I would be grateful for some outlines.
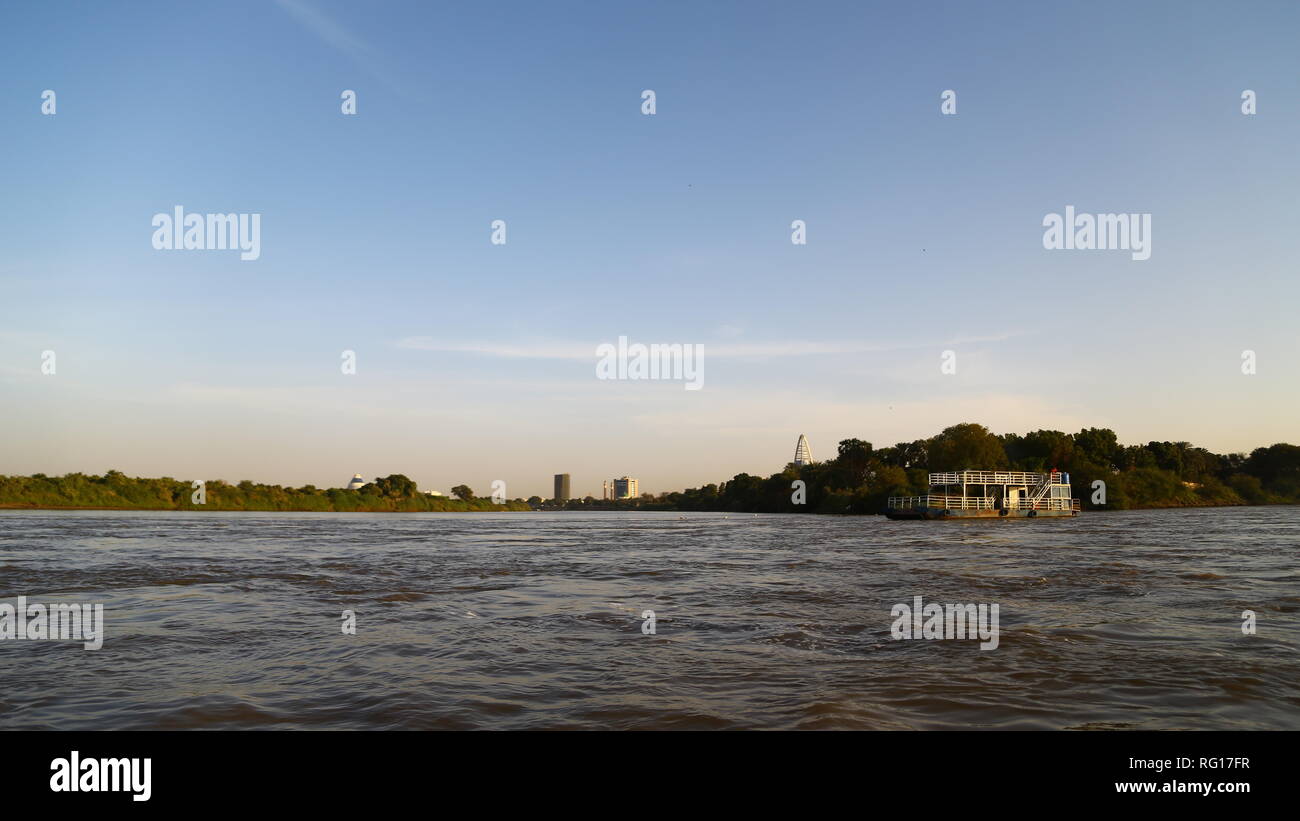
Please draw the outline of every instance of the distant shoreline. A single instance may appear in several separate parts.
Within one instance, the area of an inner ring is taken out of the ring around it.
[[[937,435],[878,449],[862,439],[841,439],[833,459],[816,462],[802,434],[793,461],[767,477],[740,472],[727,480],[677,491],[634,494],[629,498],[506,498],[506,481],[493,480],[491,496],[481,495],[466,483],[449,487],[449,494],[423,491],[404,473],[378,477],[368,482],[355,473],[346,487],[285,486],[241,480],[130,477],[115,469],[99,474],[0,476],[0,509],[89,510],[185,510],[271,512],[458,512],[635,510],[639,511],[880,515],[894,499],[932,495],[934,469],[976,465],[1037,475],[1060,474],[1073,507],[1085,513],[1100,510],[1254,506],[1300,503],[1300,446],[1278,443],[1246,453],[1216,454],[1185,442],[1151,441],[1143,445],[1120,445],[1114,430],[1087,427],[1074,434],[1047,430],[997,435],[981,424],[968,422],[949,426]]]
[[[596,507],[589,510],[573,509],[538,510],[501,507],[497,509],[474,508],[465,510],[451,510],[433,511],[384,509],[326,510],[268,508],[224,508],[196,506],[192,508],[86,506],[59,506],[32,504],[0,503],[0,511],[11,510],[89,511],[190,512],[221,513],[231,512],[244,513],[308,513],[331,514],[364,513],[404,514],[452,513],[456,514],[491,513],[621,513],[629,512],[652,513],[710,513],[740,516],[767,515],[810,515],[804,513],[740,511],[728,510],[695,510],[655,507],[645,509],[634,507],[612,509]],[[1157,505],[1139,507],[1094,509],[1082,511],[1080,515],[1142,510],[1173,510],[1177,509],[1294,507],[1300,504],[1295,501],[1254,504],[1247,503],[1229,504]],[[810,514],[821,516],[876,516],[884,513],[834,513],[822,512]]]
[[[295,513],[304,512],[328,514],[343,513],[489,513],[514,512],[537,512],[531,510],[507,507],[503,505],[498,509],[472,508],[463,510],[403,510],[381,509],[328,510],[269,508],[223,508],[211,506],[195,506],[191,508],[161,507],[84,506],[63,506],[15,503],[2,503],[0,510],[59,510],[74,511],[81,510],[114,511],[171,512],[238,512],[261,513]]]

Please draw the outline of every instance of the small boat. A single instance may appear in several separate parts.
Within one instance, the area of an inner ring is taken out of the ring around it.
[[[929,485],[942,491],[921,496],[889,497],[884,514],[891,519],[1039,518],[1074,517],[1080,510],[1080,501],[1071,497],[1070,475],[1054,469],[1047,474],[1016,471],[965,471],[929,473]]]

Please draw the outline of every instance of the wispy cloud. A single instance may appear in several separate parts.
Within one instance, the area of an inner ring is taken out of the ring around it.
[[[551,359],[590,359],[594,356],[595,344],[571,342],[548,342],[513,344],[482,342],[457,343],[442,341],[426,336],[410,336],[397,341],[396,347],[405,349],[478,354],[506,358]]]
[[[476,354],[501,358],[579,360],[592,360],[599,344],[615,344],[617,339],[604,339],[593,342],[555,341],[551,340],[532,343],[449,342],[426,336],[410,336],[397,341],[396,347],[405,349]],[[711,357],[740,358],[765,358],[878,353],[934,347],[935,342],[897,344],[862,341],[777,340],[766,342],[736,343],[703,343],[706,354]],[[1032,332],[1014,332],[995,336],[950,338],[942,345],[980,344],[999,342],[1026,335]],[[653,340],[629,337],[629,343],[665,343],[665,340]]]
[[[277,4],[305,28],[318,37],[327,45],[340,52],[370,74],[391,86],[398,87],[392,76],[383,66],[380,53],[367,42],[305,0],[276,0]]]

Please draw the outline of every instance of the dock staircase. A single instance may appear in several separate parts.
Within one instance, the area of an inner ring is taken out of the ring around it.
[[[1044,474],[1037,485],[1033,487],[1026,507],[1035,508],[1039,507],[1039,503],[1045,498],[1050,491],[1053,483],[1054,476],[1060,474]]]

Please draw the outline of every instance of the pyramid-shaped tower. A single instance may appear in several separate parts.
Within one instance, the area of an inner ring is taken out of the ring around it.
[[[810,446],[805,435],[800,434],[797,443],[793,462],[797,466],[804,466],[812,463],[812,456]]]

